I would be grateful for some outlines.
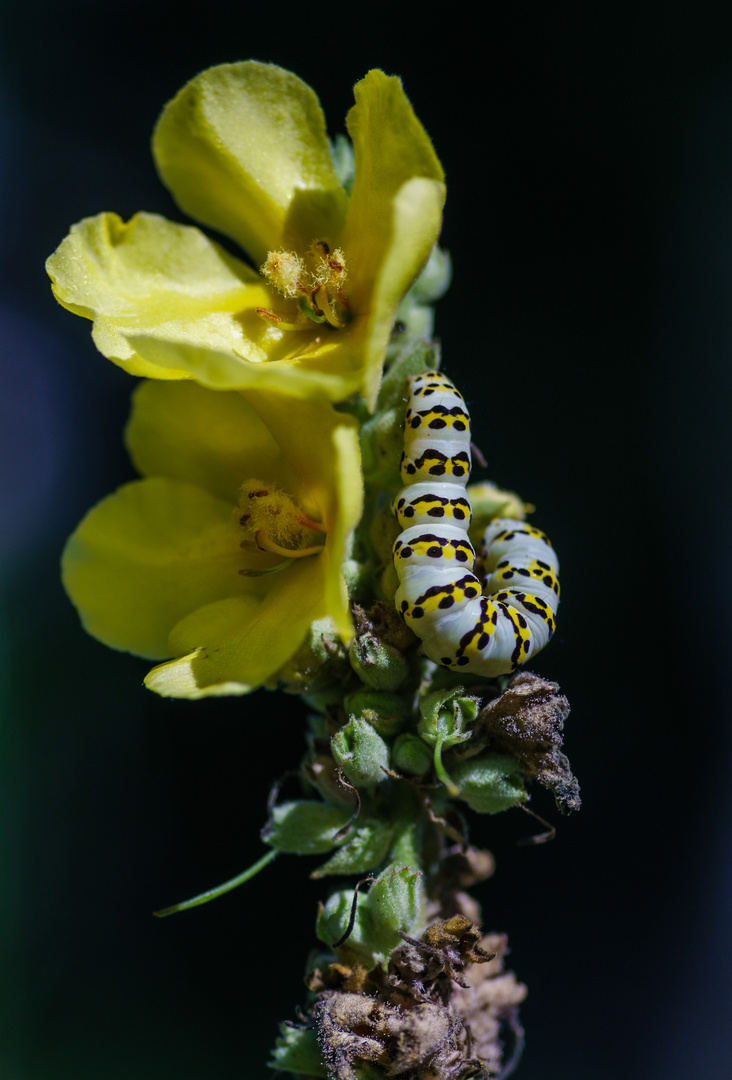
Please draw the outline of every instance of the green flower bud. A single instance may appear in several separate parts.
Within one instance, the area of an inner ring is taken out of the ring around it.
[[[353,146],[349,138],[339,132],[329,144],[331,158],[338,181],[344,189],[350,195],[355,175],[355,155]]]
[[[423,923],[423,889],[421,872],[403,864],[392,863],[382,872],[366,894],[358,894],[354,926],[342,949],[344,955],[353,957],[369,967],[377,963],[386,964],[391,950],[401,943],[399,930],[413,937]],[[346,931],[350,922],[353,899],[353,889],[334,893],[321,910],[316,929],[319,939],[329,945],[341,938]]]
[[[456,689],[447,689],[435,692],[425,697],[420,704],[421,719],[418,726],[419,735],[430,745],[434,747],[433,760],[434,768],[438,777],[447,788],[451,795],[456,796],[460,791],[450,778],[442,763],[442,751],[470,738],[470,731],[464,730],[476,717],[479,703],[477,699],[466,695],[460,686]]]
[[[418,726],[419,734],[432,746],[439,740],[445,749],[465,740],[471,732],[465,730],[477,715],[479,701],[474,697],[466,695],[463,688],[447,689],[432,693],[423,698],[420,704],[421,719]]]
[[[281,804],[275,807],[270,820],[262,831],[262,840],[271,847],[283,852],[302,854],[323,854],[339,844],[338,833],[350,818],[351,807],[337,807],[313,801],[295,801]]]
[[[316,934],[319,940],[330,946],[341,938],[346,931],[350,921],[353,899],[353,889],[334,891],[323,906],[321,903],[316,924]],[[359,894],[357,901],[356,921],[353,929],[356,933],[352,932],[347,942],[352,952],[362,954],[364,950],[363,933],[359,924],[359,910],[367,896]]]
[[[386,563],[378,580],[378,596],[393,603],[396,592],[399,586],[399,580],[391,557],[387,563]],[[416,637],[413,637],[413,642],[417,641]]]
[[[368,722],[362,719],[354,718],[338,731],[331,741],[331,749],[336,762],[341,765],[343,772],[349,781],[357,787],[374,785],[387,779],[386,769],[389,762],[389,753],[387,744]]]
[[[422,777],[432,769],[433,761],[433,754],[422,739],[414,735],[406,733],[397,737],[392,750],[392,764],[394,769],[399,772]]]
[[[364,689],[356,691],[345,698],[343,704],[350,718],[363,718],[382,736],[389,737],[398,733],[407,722],[411,711],[409,705],[397,695],[375,690]]]
[[[348,593],[352,596],[359,596],[366,588],[367,592],[371,584],[371,572],[368,566],[361,563],[354,559],[345,559],[341,565],[341,569]]]
[[[407,663],[401,653],[393,647],[385,644],[375,635],[367,630],[354,638],[349,651],[349,659],[354,670],[367,685],[376,690],[392,691],[398,688],[404,680],[408,671]]]
[[[519,766],[513,758],[503,755],[489,754],[464,761],[452,770],[452,776],[459,789],[459,796],[473,809],[481,813],[497,813],[525,800],[527,796]]]
[[[409,396],[407,385],[408,378],[439,366],[440,348],[438,344],[421,341],[401,342],[392,352],[392,357],[383,377],[377,401],[377,414],[391,408],[401,409],[403,418],[405,406]]]
[[[431,306],[416,303],[408,295],[402,302],[397,311],[397,327],[401,324],[400,328],[403,335],[408,338],[416,338],[427,339],[433,336],[434,330],[434,312]]]
[[[450,284],[452,273],[451,257],[449,253],[435,244],[425,265],[407,294],[407,298],[418,304],[431,304],[442,296],[447,290]]]

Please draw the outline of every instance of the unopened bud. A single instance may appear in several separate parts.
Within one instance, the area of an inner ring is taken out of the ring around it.
[[[424,741],[417,736],[406,733],[399,736],[395,741],[392,751],[392,764],[394,769],[399,772],[422,777],[432,769],[433,761],[433,753]]]
[[[423,887],[421,872],[408,866],[393,862],[379,876],[368,892],[358,896],[354,922],[349,936],[342,948],[342,955],[351,955],[370,968],[376,963],[385,962],[391,950],[401,944],[400,931],[412,936],[423,921],[422,899]],[[341,938],[349,925],[353,902],[353,889],[334,892],[320,911],[316,929],[319,939],[329,945]]]
[[[388,737],[395,735],[403,728],[409,717],[410,709],[407,703],[397,695],[363,688],[349,695],[344,700],[344,706],[351,719],[358,718],[366,720],[381,736]]]
[[[333,756],[349,781],[357,787],[374,785],[387,779],[387,770],[389,762],[389,753],[387,744],[369,723],[362,719],[353,719],[337,732],[331,742]]]
[[[352,667],[365,684],[376,690],[393,691],[399,687],[407,675],[407,664],[401,653],[392,646],[387,645],[371,632],[366,631],[355,637],[350,647],[349,656]]]
[[[512,757],[490,754],[464,761],[451,771],[452,778],[460,790],[459,797],[477,812],[494,814],[526,800],[526,794],[522,777],[517,763]]]

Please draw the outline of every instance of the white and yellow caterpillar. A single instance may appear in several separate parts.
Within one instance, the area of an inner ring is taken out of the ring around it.
[[[405,486],[392,504],[402,531],[393,546],[394,565],[400,582],[395,598],[396,609],[421,641],[425,655],[443,667],[489,677],[512,672],[547,644],[553,633],[559,597],[558,560],[545,533],[524,522],[505,518],[492,521],[485,530],[482,553],[484,576],[482,584],[474,572],[476,556],[467,534],[473,512],[465,490],[471,467],[470,420],[463,397],[446,376],[430,371],[409,379],[410,396],[405,418],[404,450],[401,461],[401,476]]]

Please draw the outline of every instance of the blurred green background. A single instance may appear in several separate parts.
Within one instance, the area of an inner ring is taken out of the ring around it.
[[[444,163],[449,185],[443,242],[455,259],[454,283],[436,314],[446,369],[466,393],[489,477],[531,499],[563,562],[559,635],[531,667],[559,681],[573,704],[565,746],[583,787],[584,809],[576,819],[559,820],[548,797],[537,792],[533,804],[560,827],[556,841],[537,849],[516,846],[531,827],[522,814],[474,820],[473,839],[497,852],[498,874],[480,889],[487,929],[509,932],[513,967],[531,991],[522,1013],[528,1037],[520,1080],[727,1080],[731,1046],[727,1020],[732,981],[732,793],[730,782],[729,462],[732,343],[732,8],[724,3],[508,4],[441,10],[436,16],[379,3],[359,7],[209,2],[198,11],[160,0],[29,2],[0,17],[0,334],[2,455],[0,759],[0,1078],[12,1080],[213,1080],[264,1075],[279,1019],[293,1018],[322,885],[308,882],[309,860],[280,859],[254,882],[208,906],[159,922],[149,913],[226,879],[259,857],[268,785],[301,756],[303,715],[298,701],[271,695],[194,704],[159,700],[140,687],[146,665],[87,639],[58,582],[58,556],[66,535],[94,501],[133,475],[120,441],[133,381],[94,351],[87,324],[54,304],[42,265],[74,220],[107,209],[128,217],[140,208],[182,219],[154,172],[147,144],[158,111],[189,77],[213,63],[254,57],[296,70],[321,96],[332,136],[342,129],[354,82],[372,66],[399,74]]]

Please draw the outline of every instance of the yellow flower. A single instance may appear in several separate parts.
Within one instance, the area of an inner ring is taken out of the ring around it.
[[[286,381],[289,394],[342,400],[358,389],[373,406],[396,309],[425,262],[439,234],[445,181],[439,161],[397,78],[373,70],[354,88],[356,103],[346,118],[355,153],[355,178],[350,199],[335,177],[321,108],[314,92],[293,74],[272,65],[244,62],[214,67],[194,78],[165,108],[154,133],[153,150],[160,175],[183,210],[201,222],[233,238],[268,275],[264,277],[192,227],[176,225],[159,216],[140,213],[125,224],[116,214],[101,214],[76,224],[47,264],[57,300],[68,309],[93,320],[93,339],[102,353],[134,374],[161,379],[192,378],[213,389],[276,388]]]
[[[166,696],[184,697],[244,693],[273,678],[300,647],[313,620],[329,617],[346,641],[352,633],[343,569],[350,537],[362,513],[362,486],[356,421],[325,403],[259,390],[216,393],[193,382],[144,381],[137,390],[126,437],[132,458],[144,478],[125,485],[93,508],[68,541],[63,558],[63,581],[88,631],[108,645],[152,659],[177,657],[151,670],[145,683]]]

